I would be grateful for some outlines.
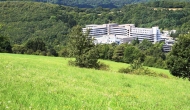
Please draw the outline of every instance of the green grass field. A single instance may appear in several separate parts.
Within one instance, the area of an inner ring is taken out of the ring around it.
[[[105,61],[101,60],[103,62],[110,65],[110,71],[103,71],[91,69],[87,69],[68,66],[68,60],[70,59],[64,58],[49,57],[28,55],[8,54],[0,53],[0,110],[8,109],[15,110],[19,109],[24,110],[48,109],[53,110],[74,110],[72,109],[81,110],[89,109],[102,110],[134,110],[138,109],[143,110],[190,110],[190,82],[186,80],[171,77],[171,78],[154,77],[137,75],[122,74],[117,72],[119,68],[127,66],[127,64],[113,62],[109,61]],[[168,70],[164,70],[152,68],[151,69],[158,72],[164,72],[169,75]]]

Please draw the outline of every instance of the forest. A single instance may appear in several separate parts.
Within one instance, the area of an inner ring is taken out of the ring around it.
[[[144,3],[151,3],[149,2],[159,4],[158,2],[162,2],[162,4],[166,4],[164,3],[167,2],[166,5],[169,1],[170,3],[171,4],[166,6],[173,7],[181,7],[185,5],[184,2],[189,2],[189,0],[180,0],[181,4],[180,2],[179,4],[179,0],[0,0],[1,1],[30,1],[37,2],[52,3],[61,5],[74,6],[81,8],[90,8],[97,7],[110,8],[114,8],[121,7],[127,4],[131,4]],[[178,3],[176,3],[177,1]]]
[[[3,52],[9,52],[25,54],[31,54],[53,56],[68,56],[69,52],[67,48],[67,43],[69,34],[71,30],[74,26],[79,25],[84,28],[86,24],[103,24],[107,23],[130,24],[134,24],[138,27],[147,27],[158,26],[162,30],[169,30],[173,29],[178,30],[176,34],[170,35],[175,38],[181,34],[185,34],[189,32],[190,28],[190,3],[186,2],[168,2],[164,1],[160,2],[152,2],[136,4],[129,4],[124,6],[120,8],[114,8],[112,9],[99,7],[93,8],[80,8],[53,4],[49,3],[31,2],[11,2],[0,2],[0,29],[1,39],[4,39],[5,42],[0,42],[6,45],[0,51]],[[120,45],[110,44],[112,45],[100,45],[97,47],[99,52],[99,58],[128,63],[131,63],[135,59],[140,59],[145,65],[150,66],[162,68],[166,68],[165,60],[167,59],[167,54],[163,53],[161,47],[163,43],[159,43],[154,45],[145,40],[144,43],[139,43],[134,41],[134,43],[130,45],[126,44]],[[132,56],[129,58],[124,56]]]

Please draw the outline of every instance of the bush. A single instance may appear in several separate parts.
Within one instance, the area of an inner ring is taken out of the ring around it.
[[[76,62],[71,60],[69,60],[68,63],[69,66],[76,66]]]
[[[110,69],[109,65],[103,64],[105,63],[98,62],[94,67],[95,69],[100,70],[106,70],[106,71]],[[69,66],[78,66],[75,61],[69,60],[68,63]]]
[[[157,76],[159,75],[155,72],[154,72],[147,68],[140,68],[138,69],[133,71],[132,74],[141,75],[155,76]]]
[[[10,40],[6,37],[0,35],[0,52],[5,52],[12,53],[12,47],[10,43]]]
[[[61,57],[69,57],[69,52],[67,48],[63,48],[63,49],[59,51],[58,55]]]
[[[96,67],[95,68],[95,69],[102,70],[106,70],[106,71],[110,69],[109,65],[103,64],[105,63],[98,62]]]
[[[37,50],[37,51],[33,53],[36,55],[40,55],[41,51],[42,50]]]
[[[53,48],[47,50],[47,54],[45,55],[50,56],[56,56],[57,58],[58,54],[55,49],[51,49]]]
[[[130,68],[121,68],[121,70],[120,68],[118,72],[123,73],[133,74],[138,75],[145,75],[157,77],[169,78],[169,76],[165,74],[161,73],[157,73],[153,71],[149,70],[151,69],[145,68],[132,69]]]
[[[128,68],[120,68],[118,72],[121,73],[128,73],[132,72],[132,69]]]
[[[18,54],[24,54],[25,53],[27,49],[22,45],[14,45],[12,49],[13,53]]]
[[[46,56],[46,52],[45,51],[41,51],[39,55]]]
[[[28,49],[26,52],[26,54],[34,54],[34,51],[32,49]]]

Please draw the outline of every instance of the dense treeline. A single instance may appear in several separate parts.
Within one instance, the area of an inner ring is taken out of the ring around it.
[[[21,53],[41,55],[68,56],[69,53],[66,44],[70,31],[73,26],[80,25],[83,27],[87,24],[101,24],[108,23],[112,22],[120,24],[132,23],[139,27],[146,27],[159,26],[162,30],[173,29],[177,29],[177,34],[171,35],[175,37],[179,34],[183,34],[187,33],[190,29],[190,12],[189,8],[190,4],[181,2],[181,4],[185,4],[180,9],[174,10],[169,9],[159,2],[159,5],[154,5],[158,2],[151,2],[147,4],[136,4],[126,5],[121,8],[110,9],[106,8],[96,7],[98,8],[80,8],[57,5],[47,3],[27,2],[0,2],[0,21],[1,27],[0,32],[3,37],[9,38],[13,53]],[[165,68],[165,63],[162,63],[165,59],[166,56],[162,53],[160,48],[161,44],[152,45],[147,43],[150,48],[141,46],[144,44],[140,44],[136,43],[139,45],[127,45],[127,44],[116,46],[118,45],[101,45],[99,52],[99,57],[103,59],[107,59],[129,63],[136,59],[140,58],[140,59],[145,65]],[[175,7],[173,2],[164,2],[164,4],[169,4]],[[37,48],[32,44],[36,45],[36,43],[40,43]],[[152,64],[155,62],[159,62],[156,65]],[[132,53],[134,54],[127,55],[127,53]],[[103,51],[100,49],[104,49]]]
[[[184,7],[186,4],[184,3],[180,3],[183,2],[189,2],[189,0],[180,0],[180,1],[179,3],[179,0],[0,0],[3,1],[33,1],[38,2],[53,3],[61,5],[76,6],[80,8],[90,8],[97,7],[101,6],[99,7],[109,8],[113,8],[120,7],[126,4],[144,3],[150,3],[150,2],[156,7],[162,7],[162,6],[166,7],[171,8],[171,7],[180,8]],[[169,4],[167,3],[170,2]]]
[[[147,40],[143,40],[140,44],[138,40],[139,39],[135,40],[130,44],[126,43],[126,44],[119,45],[113,44],[106,44],[98,45],[99,58],[103,59],[110,60],[118,62],[122,62],[126,63],[131,64],[135,61],[133,60],[137,60],[143,64],[143,65],[151,67],[166,68],[166,54],[163,52],[162,47],[163,43],[162,42],[154,44],[153,44]]]

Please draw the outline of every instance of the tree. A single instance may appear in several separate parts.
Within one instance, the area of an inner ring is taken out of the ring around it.
[[[80,26],[76,26],[72,28],[70,33],[69,36],[68,47],[70,48],[70,52],[71,56],[74,56],[76,60],[75,61],[75,65],[80,67],[93,68],[97,66],[98,62],[98,52],[94,43],[92,37],[89,36],[89,32],[85,33],[82,32],[82,28]]]
[[[117,62],[122,62],[123,61],[124,51],[124,45],[118,45],[114,50],[114,51],[112,59]]]
[[[123,61],[126,63],[133,63],[133,61],[139,59],[140,62],[144,61],[144,54],[142,54],[142,52],[136,47],[131,45],[127,45],[124,50],[124,51]]]
[[[190,34],[186,34],[188,35],[183,35],[179,37],[179,38],[172,48],[172,50],[169,55],[168,58],[167,62],[168,70],[169,68],[171,74],[178,77],[187,78],[190,80]]]
[[[35,52],[38,50],[45,51],[46,50],[46,46],[44,41],[40,38],[35,38],[28,40],[28,41],[25,46],[28,50],[30,49],[34,51]]]
[[[6,52],[11,53],[12,51],[12,47],[8,38],[1,35],[0,36],[0,52]]]
[[[136,39],[135,39],[130,43],[134,46],[139,44],[139,41],[137,37]]]
[[[138,46],[140,50],[146,50],[152,47],[153,45],[151,42],[146,39],[144,39]]]
[[[99,58],[104,59],[108,59],[108,54],[109,48],[109,44],[101,44],[97,46],[99,47],[98,48]]]

